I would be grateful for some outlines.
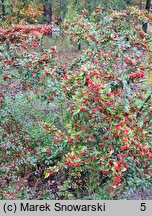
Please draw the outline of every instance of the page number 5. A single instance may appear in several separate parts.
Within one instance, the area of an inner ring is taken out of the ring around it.
[[[146,209],[146,203],[141,203],[140,209],[141,211],[145,211]]]

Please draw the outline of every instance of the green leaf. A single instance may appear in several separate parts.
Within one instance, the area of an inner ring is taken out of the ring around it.
[[[44,178],[48,178],[50,175],[46,169],[44,172]]]

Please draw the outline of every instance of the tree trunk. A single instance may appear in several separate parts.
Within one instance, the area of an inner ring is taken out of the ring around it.
[[[61,11],[62,9],[62,5],[65,3],[61,0],[60,0],[59,11],[59,23],[60,33],[62,36],[62,25],[63,19]]]
[[[147,0],[146,3],[146,7],[145,8],[148,12],[149,14],[151,5],[151,0]]]
[[[45,0],[43,1],[44,11],[45,22],[48,26],[49,25],[52,23],[52,0]],[[48,35],[51,37],[52,37],[52,32]]]
[[[151,0],[147,0],[146,3],[146,7],[145,8],[147,11],[148,14],[150,11],[151,4]],[[143,31],[146,33],[147,32],[148,24],[149,23],[144,23],[142,29],[143,27]]]
[[[5,0],[1,0],[2,6],[2,18],[4,18],[6,14],[5,6],[4,1]]]
[[[142,6],[143,4],[142,0],[140,0],[140,10],[142,10]]]

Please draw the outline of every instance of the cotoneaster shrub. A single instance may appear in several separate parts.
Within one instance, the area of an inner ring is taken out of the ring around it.
[[[150,70],[148,57],[150,52],[149,46],[150,40],[149,36],[144,33],[141,28],[141,24],[143,20],[148,20],[144,12],[134,8],[119,12],[115,12],[109,16],[105,16],[101,8],[98,8],[91,18],[87,18],[87,11],[83,11],[83,15],[74,20],[73,23],[69,23],[65,24],[65,33],[70,37],[72,42],[84,41],[88,44],[89,48],[85,53],[78,64],[72,65],[64,79],[62,84],[65,95],[68,101],[68,105],[64,126],[68,131],[67,139],[71,147],[68,154],[64,155],[63,160],[63,167],[67,169],[68,173],[72,172],[74,176],[77,176],[79,186],[80,173],[84,176],[84,180],[93,194],[104,182],[110,182],[109,192],[122,186],[135,188],[139,185],[150,183],[151,175],[150,160],[152,156],[150,142],[150,120],[149,116],[151,111],[151,92],[147,87],[147,83],[135,84],[145,79]],[[56,167],[50,167],[44,174],[47,176],[59,171]],[[70,179],[74,177],[69,174]],[[99,22],[95,21],[98,18]]]
[[[1,92],[1,103],[3,109],[1,119],[1,159],[0,163],[1,181],[1,197],[5,199],[28,198],[33,194],[29,187],[28,176],[34,173],[35,178],[48,179],[60,179],[56,194],[52,195],[52,198],[76,199],[90,195],[94,198],[100,197],[110,199],[115,198],[118,190],[123,190],[127,187],[135,188],[142,185],[146,187],[150,186],[151,171],[150,162],[152,155],[150,143],[150,132],[151,92],[147,86],[146,79],[149,75],[151,69],[149,65],[150,43],[150,36],[142,31],[141,25],[142,21],[150,21],[150,17],[136,8],[128,8],[127,10],[106,15],[99,6],[92,15],[87,18],[87,11],[83,11],[82,15],[71,22],[65,23],[64,34],[68,36],[72,43],[86,42],[88,48],[79,60],[73,64],[65,71],[60,70],[56,63],[56,51],[54,47],[43,47],[43,37],[51,32],[53,26],[14,26],[8,29],[1,28],[1,60],[3,68],[3,74],[1,78],[3,85]],[[10,83],[19,82],[18,90],[13,95],[9,93]],[[38,103],[46,106],[47,114],[37,109]],[[103,195],[102,189],[106,190]],[[33,102],[37,103],[36,108]]]

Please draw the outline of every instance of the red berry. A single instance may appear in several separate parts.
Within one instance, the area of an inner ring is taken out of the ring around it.
[[[8,77],[5,73],[3,76],[4,79],[7,79]]]

